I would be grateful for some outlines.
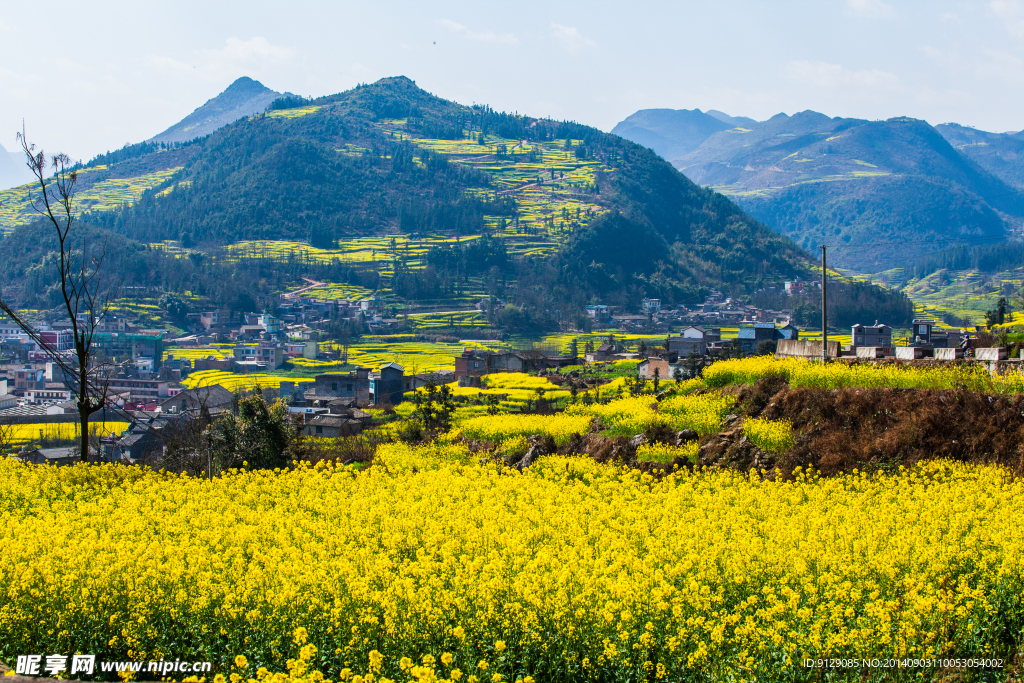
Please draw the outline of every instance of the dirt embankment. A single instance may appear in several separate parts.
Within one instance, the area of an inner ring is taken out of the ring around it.
[[[1005,464],[1018,473],[1024,472],[1024,395],[990,395],[964,390],[930,390],[879,388],[854,388],[827,390],[789,387],[782,378],[765,378],[753,386],[735,388],[738,419],[722,431],[703,440],[698,461],[705,466],[716,467],[780,469],[787,474],[797,467],[813,466],[826,476],[854,469],[881,469],[910,465],[924,459],[947,458],[969,462]],[[762,417],[774,420],[791,419],[797,443],[781,455],[765,454],[742,437],[742,417]]]
[[[537,435],[528,438],[529,449],[525,456],[502,456],[493,442],[470,442],[470,450],[521,470],[531,465],[536,458],[553,453],[587,456],[599,462],[619,463],[659,476],[681,468],[705,467],[715,469],[762,470],[767,478],[774,478],[776,468],[789,478],[796,467],[813,467],[826,477],[851,470],[888,470],[930,459],[946,458],[974,463],[1008,465],[1016,474],[1024,474],[1024,395],[993,395],[963,390],[855,388],[828,390],[790,387],[782,377],[764,378],[754,385],[730,387],[723,391],[737,397],[736,407],[718,432],[701,438],[696,464],[680,458],[664,463],[637,461],[636,452],[640,444],[657,442],[679,445],[699,438],[693,431],[675,432],[662,427],[631,438],[606,436],[596,420],[588,433],[574,436],[569,442],[557,448],[553,440]],[[744,420],[754,417],[791,421],[796,443],[782,453],[764,452],[744,434]]]

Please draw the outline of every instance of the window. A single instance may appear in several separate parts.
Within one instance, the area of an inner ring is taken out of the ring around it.
[[[474,368],[479,368],[479,363],[478,361],[474,361],[474,365],[473,363]]]
[[[323,431],[323,427],[319,425],[318,424],[315,428],[315,430],[317,434],[321,434]]]
[[[919,328],[918,334],[922,335],[926,335],[927,333],[927,326],[923,325],[920,325]]]
[[[353,389],[353,385],[350,383],[346,385],[346,391],[347,391],[351,392]]]
[[[331,386],[331,390],[333,391],[337,391],[338,389],[338,384],[336,383],[332,383]]]

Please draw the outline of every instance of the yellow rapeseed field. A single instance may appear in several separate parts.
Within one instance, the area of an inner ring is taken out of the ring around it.
[[[776,359],[771,356],[756,356],[747,358],[716,362],[703,371],[703,381],[709,387],[719,387],[732,384],[753,384],[759,378],[771,375],[779,375],[787,378],[791,386],[800,386],[823,389],[846,387],[876,387],[953,389],[958,387],[990,393],[1024,393],[1024,372],[1010,371],[1000,375],[991,375],[986,367],[980,364],[968,364],[934,367],[912,367],[894,363],[877,365],[871,364],[849,364],[842,362],[823,363],[800,359]]]
[[[792,423],[788,420],[773,420],[758,418],[746,418],[743,426],[744,434],[758,447],[765,451],[772,452],[777,452],[785,450],[794,444],[795,440],[792,429]]]
[[[59,440],[72,441],[78,439],[80,434],[80,425],[77,421],[66,423],[33,423],[12,425],[11,444],[17,446],[38,444],[45,440],[55,441]],[[91,435],[97,437],[107,436],[112,433],[119,433],[126,430],[129,426],[128,422],[118,421],[110,421],[98,423],[91,423],[89,431]]]
[[[93,653],[101,660],[213,660],[216,673],[269,680],[347,681],[668,681],[819,680],[819,672],[801,667],[803,657],[933,657],[951,654],[1005,658],[1016,649],[1023,623],[1024,483],[1002,468],[935,461],[910,471],[870,476],[855,472],[827,480],[799,472],[795,482],[772,482],[727,471],[678,472],[661,479],[583,458],[545,456],[523,473],[474,461],[463,445],[383,446],[379,462],[363,472],[323,464],[286,471],[230,472],[211,481],[118,466],[37,467],[0,460],[0,543],[4,549],[4,571],[0,572],[0,661],[26,653]],[[892,680],[892,671],[848,669],[828,671],[828,680]]]
[[[468,437],[493,441],[503,441],[511,437],[543,434],[552,436],[558,445],[565,444],[574,433],[582,435],[589,431],[591,418],[585,415],[577,415],[565,413],[551,416],[523,414],[515,414],[487,415],[465,419],[458,424],[463,433]]]
[[[706,393],[702,394],[680,394],[658,403],[654,397],[648,394],[618,398],[606,404],[595,404],[575,403],[567,408],[566,414],[599,417],[602,423],[611,426],[615,432],[632,435],[658,425],[667,425],[676,430],[693,429],[702,435],[716,432],[722,420],[736,400],[732,397]]]

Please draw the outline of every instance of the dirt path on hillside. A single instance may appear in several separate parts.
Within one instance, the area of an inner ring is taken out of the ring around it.
[[[290,299],[292,298],[296,298],[304,292],[324,285],[327,283],[313,280],[313,279],[302,277],[301,279],[309,283],[309,285],[294,291],[284,294],[282,298]]]

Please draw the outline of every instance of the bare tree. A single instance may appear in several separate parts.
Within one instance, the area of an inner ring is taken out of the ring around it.
[[[0,455],[5,454],[13,443],[14,437],[14,425],[0,422]]]
[[[0,299],[0,309],[25,331],[63,371],[65,379],[75,393],[80,422],[80,457],[83,462],[89,459],[89,418],[106,405],[109,391],[108,377],[112,366],[94,363],[94,336],[117,293],[116,284],[104,283],[100,273],[106,250],[105,244],[98,256],[89,257],[83,238],[81,251],[74,250],[72,229],[77,217],[74,204],[77,174],[69,157],[61,153],[52,156],[48,162],[45,154],[29,143],[23,129],[17,136],[28,167],[38,181],[39,195],[33,198],[33,209],[52,225],[59,249],[53,260],[57,269],[64,307],[70,322],[74,345],[72,357],[46,340],[6,302]],[[47,168],[52,168],[53,175],[47,179]]]

